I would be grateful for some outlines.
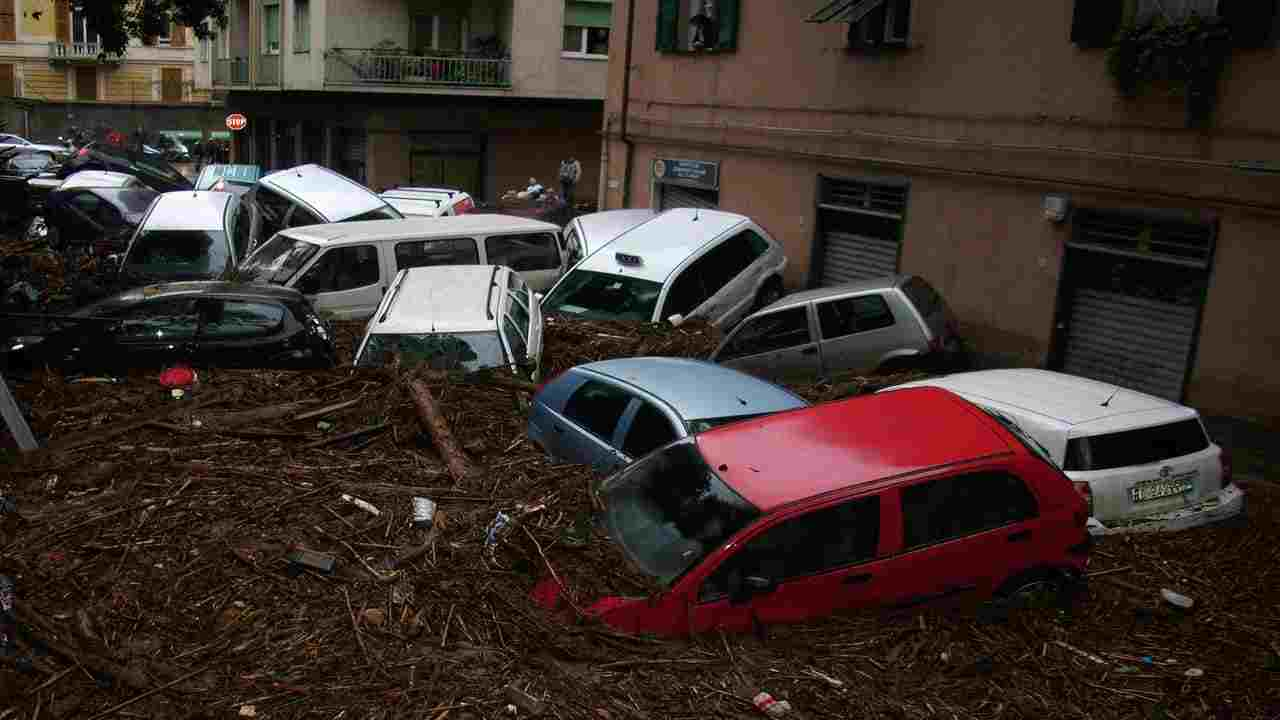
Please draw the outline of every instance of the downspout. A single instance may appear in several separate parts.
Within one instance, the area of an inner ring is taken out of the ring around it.
[[[620,139],[626,147],[624,162],[624,170],[622,200],[622,208],[630,208],[630,203],[632,169],[634,154],[634,144],[628,135],[629,97],[632,57],[632,48],[634,36],[634,16],[636,4],[636,0],[628,0],[628,8],[626,38],[624,54],[624,76],[621,103]]]

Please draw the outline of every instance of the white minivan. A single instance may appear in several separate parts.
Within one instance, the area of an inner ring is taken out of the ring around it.
[[[555,225],[526,218],[483,214],[467,214],[458,216],[338,223],[291,228],[280,232],[250,255],[239,268],[240,280],[293,287],[306,295],[317,311],[335,319],[359,319],[373,314],[399,270],[413,267],[445,265],[501,265],[514,269],[535,293],[551,287],[564,271],[566,258],[561,249],[559,229]]]

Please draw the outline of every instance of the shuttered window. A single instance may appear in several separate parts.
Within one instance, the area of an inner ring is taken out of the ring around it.
[[[17,96],[16,80],[15,75],[15,66],[12,64],[0,64],[0,97],[8,97]]]
[[[71,9],[69,0],[55,0],[55,30],[57,40],[61,42],[71,42]]]
[[[738,27],[740,20],[740,0],[659,0],[658,9],[656,44],[657,50],[665,52],[718,52],[735,50],[737,46]]]
[[[83,100],[94,101],[98,100],[98,75],[96,67],[81,67],[75,69],[76,100]]]
[[[16,41],[16,31],[15,16],[12,11],[12,6],[0,9],[0,41]]]

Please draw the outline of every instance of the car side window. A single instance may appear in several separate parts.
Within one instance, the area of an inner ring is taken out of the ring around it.
[[[121,321],[117,338],[125,342],[159,342],[192,338],[196,335],[198,319],[195,299],[177,299],[145,302],[119,316]]]
[[[901,494],[903,521],[904,549],[913,549],[989,530],[1038,516],[1037,500],[1021,479],[1007,472],[990,471],[953,476],[920,483],[904,488]]]
[[[235,215],[232,240],[238,258],[244,258],[249,249],[252,230],[252,212],[248,204],[243,202],[239,204]]]
[[[614,386],[601,382],[592,380],[584,383],[567,400],[564,411],[566,417],[589,431],[605,442],[610,442],[619,421],[631,398],[626,392]]]
[[[705,302],[710,296],[703,279],[701,261],[696,261],[683,270],[670,287],[660,318],[665,319],[676,314],[687,316]]]
[[[237,339],[269,336],[278,330],[283,324],[286,311],[280,304],[262,302],[213,300],[200,302],[201,327],[200,332],[202,338],[223,339]]]
[[[726,360],[805,345],[812,341],[808,321],[807,306],[801,306],[754,317],[744,322],[722,354],[720,359]]]
[[[559,252],[554,234],[550,233],[532,233],[528,234],[495,235],[485,238],[485,247],[487,263],[493,265],[503,265],[517,271],[527,271],[556,269],[560,267]]]
[[[709,290],[709,295],[713,295],[747,269],[759,255],[755,252],[756,248],[751,238],[755,233],[748,230],[729,238],[707,252],[700,261],[705,261],[706,284]]]
[[[770,248],[770,244],[766,239],[754,231],[748,230],[743,233],[746,238],[753,261],[766,254]]]
[[[454,239],[416,240],[397,243],[395,247],[396,266],[398,270],[414,267],[468,264],[479,264],[479,259],[476,241],[471,238],[452,238]]]
[[[568,263],[571,267],[581,260],[584,255],[576,227],[570,229],[565,236],[565,248],[568,258]]]
[[[823,302],[817,305],[819,322],[823,339],[831,339],[892,326],[896,321],[883,295],[872,294],[849,298],[844,298]]]
[[[312,225],[324,224],[323,220],[313,213],[299,205],[295,207],[288,219],[288,227],[292,228],[296,227]]]
[[[258,207],[262,217],[262,230],[261,237],[271,237],[281,230],[285,229],[286,216],[294,203],[263,186],[259,186],[254,192],[254,200]]]
[[[831,571],[875,559],[879,545],[880,525],[880,496],[870,496],[814,511],[782,522],[748,541],[707,578],[700,592],[700,601],[714,600],[728,592],[730,576],[736,572],[743,576],[761,576],[778,582]]]
[[[530,322],[530,316],[528,308],[529,297],[526,290],[520,289],[509,291],[511,299],[508,309],[508,315],[518,328],[520,328],[522,333],[527,335]]]
[[[511,317],[507,316],[504,321],[504,333],[510,348],[513,362],[522,362],[527,359],[527,340],[525,336],[526,329],[517,326]]]
[[[101,199],[91,192],[81,192],[72,196],[68,202],[73,208],[81,213],[87,218],[95,221],[99,221],[98,214],[99,207],[102,203]]]
[[[622,451],[632,458],[639,458],[676,439],[677,435],[670,420],[657,408],[650,403],[642,401],[631,423],[623,442]]]
[[[376,284],[380,278],[377,249],[374,245],[357,245],[330,249],[320,257],[297,283],[297,289],[306,294],[311,294],[349,290]]]

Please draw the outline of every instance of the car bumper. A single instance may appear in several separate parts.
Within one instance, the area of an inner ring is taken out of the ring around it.
[[[1096,536],[1126,533],[1172,531],[1188,529],[1227,520],[1239,516],[1245,511],[1245,492],[1235,484],[1231,484],[1209,499],[1192,506],[1165,513],[1115,521],[1110,525],[1104,525],[1095,518],[1090,518],[1088,528],[1091,534]]]

